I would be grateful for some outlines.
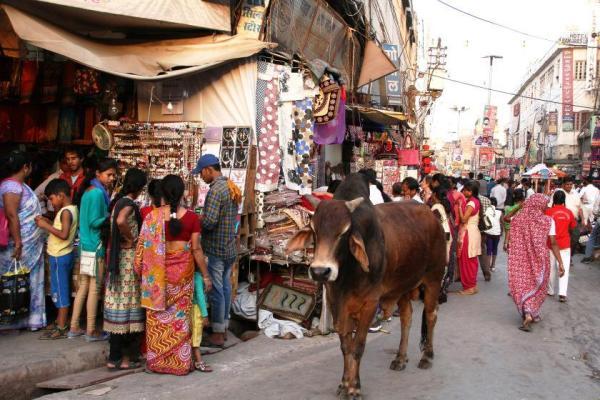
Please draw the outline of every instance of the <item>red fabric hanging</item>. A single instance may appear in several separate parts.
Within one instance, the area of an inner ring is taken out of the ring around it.
[[[38,65],[37,61],[23,61],[22,66],[21,76],[20,93],[20,104],[27,104],[31,102],[31,98],[34,90],[37,77],[38,73]]]

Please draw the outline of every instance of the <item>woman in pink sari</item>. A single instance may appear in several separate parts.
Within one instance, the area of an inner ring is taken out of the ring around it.
[[[458,260],[461,282],[464,289],[457,294],[466,295],[472,295],[478,293],[477,285],[478,261],[478,257],[481,253],[481,235],[478,227],[480,203],[478,199],[478,187],[477,183],[473,181],[468,181],[463,188],[463,194],[466,200],[466,208],[458,207],[459,219],[461,225],[459,231],[458,249],[459,253]]]
[[[565,273],[558,246],[555,239],[556,229],[552,218],[544,214],[549,200],[542,194],[535,194],[525,201],[520,212],[512,220],[509,241],[508,275],[510,292],[522,318],[522,324],[519,329],[529,332],[531,323],[540,320],[540,309],[546,297],[547,285],[549,279],[550,261],[547,243],[551,243],[551,250],[559,263],[559,271],[560,277]]]

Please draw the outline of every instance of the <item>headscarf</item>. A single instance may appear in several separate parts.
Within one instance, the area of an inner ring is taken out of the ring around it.
[[[549,200],[542,194],[534,194],[524,202],[521,211],[512,219],[510,233],[508,269],[510,291],[521,315],[530,314],[535,318],[539,315],[539,309],[545,298],[550,265],[547,244],[552,218],[544,214]]]

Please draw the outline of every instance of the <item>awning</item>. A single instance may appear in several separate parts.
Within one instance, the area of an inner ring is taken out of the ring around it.
[[[361,70],[357,87],[360,87],[379,79],[394,72],[398,69],[381,48],[374,41],[368,41],[366,44]]]
[[[26,12],[43,18],[62,27],[78,32],[88,29],[92,30],[100,27],[104,29],[121,28],[166,29],[207,29],[227,32],[231,31],[230,10],[229,0],[140,0],[130,1],[122,0],[118,1],[112,0],[93,1],[87,0],[3,0],[3,2],[14,6]]]
[[[178,76],[204,70],[229,61],[251,56],[266,48],[272,48],[277,45],[242,36],[212,35],[189,39],[168,40],[130,45],[109,45],[84,38],[7,5],[2,6],[8,16],[14,30],[21,39],[35,46],[61,55],[95,69],[126,78],[142,80],[155,80]]]
[[[407,116],[404,113],[388,110],[377,109],[369,107],[355,106],[352,105],[345,107],[349,110],[353,110],[358,112],[364,117],[376,123],[384,125],[396,125],[402,122],[407,120]]]

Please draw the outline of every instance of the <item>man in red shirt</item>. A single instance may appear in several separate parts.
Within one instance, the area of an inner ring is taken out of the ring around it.
[[[71,198],[74,199],[85,179],[85,174],[82,165],[84,158],[84,156],[81,150],[74,148],[67,148],[63,153],[64,160],[65,160],[68,167],[68,170],[60,175],[60,179],[65,180],[69,185],[71,189]]]
[[[565,302],[567,298],[567,291],[571,256],[570,237],[570,231],[576,228],[577,224],[575,217],[572,212],[565,207],[566,196],[564,191],[556,191],[553,196],[553,206],[546,211],[546,215],[551,216],[555,222],[556,232],[556,241],[560,250],[560,254],[562,259],[565,271],[564,275],[559,278],[558,289],[559,301]],[[555,294],[554,285],[556,278],[557,263],[555,258],[550,250],[551,265],[550,266],[550,278],[548,285],[547,293],[552,296]],[[549,242],[547,247],[551,248]]]

